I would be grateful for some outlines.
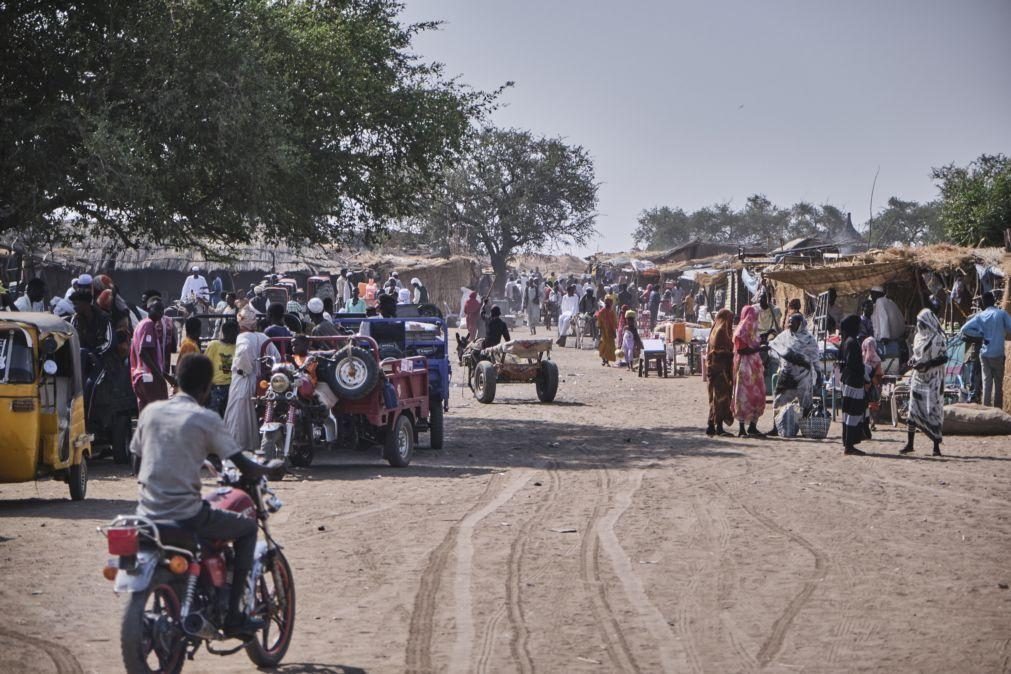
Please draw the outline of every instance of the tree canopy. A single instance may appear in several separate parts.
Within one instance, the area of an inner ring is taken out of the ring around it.
[[[679,208],[658,207],[641,211],[633,238],[636,244],[652,249],[670,248],[694,239],[770,249],[796,238],[815,236],[832,240],[852,238],[846,213],[831,204],[818,206],[802,201],[789,208],[778,207],[762,194],[755,194],[748,198],[743,208],[735,210],[727,203],[716,204],[688,213]]]
[[[808,202],[799,202],[789,207],[778,207],[762,194],[755,194],[748,198],[743,208],[734,210],[729,203],[719,203],[690,212],[666,206],[641,211],[633,238],[636,245],[656,250],[671,248],[695,239],[771,250],[794,238],[811,237],[838,243],[856,243],[862,235],[850,228],[847,212],[831,204],[814,205]],[[934,202],[923,204],[891,197],[887,206],[876,214],[869,231],[871,246],[888,246],[896,244],[932,244],[945,238],[938,219],[938,204]]]
[[[893,196],[887,201],[887,207],[875,215],[868,228],[869,245],[873,248],[882,248],[897,244],[912,245],[925,245],[944,241],[946,237],[939,215],[940,209],[939,202],[935,201],[922,204],[914,201],[905,201]]]
[[[0,172],[0,232],[35,230],[51,236],[110,236],[128,246],[144,242],[209,248],[252,238],[288,243],[366,241],[383,232],[388,223],[418,211],[417,194],[439,181],[472,125],[491,105],[495,95],[473,91],[444,76],[440,65],[423,62],[410,51],[412,37],[433,24],[400,25],[398,1],[388,0],[39,0],[0,4]]]
[[[537,137],[523,130],[486,128],[479,133],[465,157],[448,171],[443,187],[433,198],[432,207],[422,225],[429,239],[436,242],[458,237],[491,258],[498,289],[504,284],[508,258],[516,253],[566,245],[584,245],[594,234],[598,187],[591,158],[583,147],[568,145],[562,139]]]
[[[932,170],[932,178],[937,181],[941,192],[940,219],[946,233],[953,241],[965,245],[1004,245],[1004,230],[1011,228],[1011,160],[1003,154],[991,155],[983,154],[966,167],[958,167],[953,164]]]

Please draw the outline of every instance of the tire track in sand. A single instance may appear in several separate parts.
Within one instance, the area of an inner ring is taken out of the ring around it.
[[[420,674],[433,671],[431,660],[431,648],[434,629],[434,618],[437,596],[441,583],[442,576],[454,545],[460,524],[464,517],[485,505],[490,501],[494,486],[500,481],[496,473],[489,481],[481,495],[462,518],[451,526],[438,546],[432,550],[421,576],[410,621],[405,661],[405,671]]]
[[[614,527],[631,505],[634,494],[641,488],[643,477],[643,470],[636,470],[631,475],[628,486],[619,492],[614,498],[615,506],[599,521],[597,535],[604,550],[609,558],[626,596],[637,612],[656,645],[662,670],[666,672],[684,672],[688,663],[683,654],[679,652],[673,647],[677,640],[667,620],[648,596],[640,578],[634,569],[630,559],[618,540]]]
[[[529,471],[522,471],[517,474],[492,500],[479,509],[470,511],[457,525],[455,553],[456,561],[454,584],[455,628],[455,641],[452,649],[448,668],[450,672],[472,672],[471,661],[475,631],[473,619],[471,590],[473,563],[473,530],[479,522],[511,499],[530,479],[533,473]]]
[[[521,590],[521,581],[523,574],[523,562],[530,536],[535,526],[542,521],[553,508],[561,489],[561,479],[556,461],[552,461],[548,468],[548,480],[549,486],[547,494],[533,515],[524,524],[519,534],[511,545],[508,565],[506,590],[508,615],[511,628],[510,650],[513,660],[523,674],[531,674],[534,670],[534,664],[528,645],[529,635],[522,603]],[[540,577],[547,570],[547,565],[543,565],[535,577]]]
[[[599,528],[601,520],[610,506],[611,496],[611,479],[607,470],[601,467],[598,471],[597,484],[598,488],[597,501],[583,535],[580,548],[580,567],[583,583],[589,591],[593,612],[604,640],[604,644],[615,670],[624,672],[641,671],[634,659],[630,648],[608,600],[606,585],[602,579],[599,559],[600,543]]]
[[[511,626],[510,650],[514,660],[523,672],[534,672],[534,666],[527,645],[529,634],[526,627],[520,599],[521,583],[521,565],[529,535],[534,527],[554,504],[560,490],[561,480],[557,470],[557,462],[551,460],[548,471],[549,488],[547,495],[535,513],[524,524],[511,546],[507,570],[506,594],[507,602],[499,607],[487,622],[475,670],[479,674],[488,673],[499,625],[508,612]],[[552,567],[551,563],[542,563],[535,572],[524,577],[525,581],[535,581],[541,579]]]
[[[758,663],[762,668],[771,663],[781,648],[785,637],[795,618],[817,588],[818,584],[827,576],[829,560],[828,556],[802,536],[786,529],[770,518],[751,507],[731,494],[721,485],[715,483],[718,489],[734,501],[751,516],[766,527],[803,547],[814,557],[815,565],[814,574],[802,587],[775,621],[771,632],[763,644],[757,656]]]
[[[71,652],[63,646],[43,639],[22,634],[0,626],[0,636],[25,643],[41,650],[47,654],[54,664],[57,674],[83,674],[83,669]]]

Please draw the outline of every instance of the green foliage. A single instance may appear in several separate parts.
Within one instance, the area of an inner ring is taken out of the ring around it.
[[[764,195],[756,194],[749,197],[741,210],[734,210],[728,203],[716,204],[688,213],[679,208],[660,207],[644,210],[639,216],[637,228],[632,236],[636,244],[655,250],[671,248],[695,239],[771,250],[790,240],[802,237],[819,237],[827,240],[848,242],[853,236],[845,213],[828,203],[819,207],[802,201],[787,209],[777,207]]]
[[[992,155],[983,154],[966,167],[958,167],[953,164],[932,170],[932,178],[938,182],[941,194],[940,219],[946,233],[955,242],[966,245],[1004,245],[1004,230],[1011,228],[1011,160],[1002,154]]]
[[[872,248],[883,248],[895,245],[928,245],[945,240],[945,232],[940,220],[940,203],[935,201],[922,204],[911,201],[904,201],[896,197],[890,197],[887,207],[876,215],[870,225],[868,233],[869,241]]]
[[[593,227],[596,215],[597,187],[592,159],[582,147],[568,145],[560,139],[537,137],[526,131],[488,128],[480,132],[463,160],[448,171],[444,186],[434,197],[431,210],[422,225],[430,241],[439,243],[457,236],[490,257],[499,287],[504,283],[507,259],[513,254],[564,245],[584,245],[596,233]]]
[[[490,107],[495,96],[471,91],[444,77],[438,64],[423,63],[410,52],[411,37],[431,24],[403,26],[398,23],[399,2],[388,0],[42,0],[0,4],[0,165],[0,231],[44,230],[59,237],[68,218],[76,219],[73,234],[112,236],[128,246],[147,241],[180,246],[215,247],[252,238],[297,244],[371,239],[383,234],[388,223],[418,211],[417,194],[432,187],[459,153],[471,123]]]

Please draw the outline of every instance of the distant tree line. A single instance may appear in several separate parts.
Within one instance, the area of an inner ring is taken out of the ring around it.
[[[762,194],[751,195],[740,209],[735,209],[728,203],[719,203],[690,212],[667,206],[655,207],[641,211],[633,237],[635,245],[656,250],[666,249],[696,239],[767,249],[800,237],[813,237],[844,243],[856,237],[874,247],[897,245],[925,245],[945,241],[969,245],[1003,245],[1004,229],[1011,228],[1011,162],[1003,155],[983,155],[965,167],[949,166],[932,169],[931,177],[938,183],[940,199],[925,203],[903,200],[894,196],[856,231],[848,226],[845,213],[835,205],[800,202],[788,207],[777,206]]]

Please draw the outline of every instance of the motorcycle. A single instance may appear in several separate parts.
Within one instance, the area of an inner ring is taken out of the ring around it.
[[[271,365],[271,374],[262,400],[263,410],[262,414],[260,451],[266,459],[282,458],[296,467],[308,467],[312,463],[317,447],[334,443],[338,435],[337,422],[328,406],[317,400],[313,383],[305,372],[308,362],[301,367],[289,362],[273,364],[273,359],[267,357],[261,361]]]
[[[281,662],[292,640],[295,612],[295,592],[291,568],[268,528],[268,517],[283,506],[264,478],[244,478],[233,466],[218,473],[208,462],[205,466],[217,477],[220,488],[204,497],[212,508],[228,510],[257,520],[263,536],[257,543],[253,565],[244,592],[244,605],[249,615],[263,620],[264,626],[253,638],[231,648],[218,650],[213,644],[229,639],[219,629],[227,617],[234,552],[227,541],[198,541],[192,533],[172,522],[154,521],[142,516],[122,515],[98,530],[106,536],[111,558],[102,575],[115,582],[115,593],[130,593],[121,628],[121,650],[126,671],[130,674],[155,672],[178,673],[203,644],[212,655],[230,655],[243,649],[257,667],[275,667]]]

